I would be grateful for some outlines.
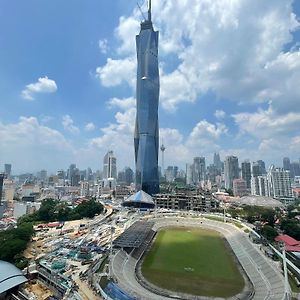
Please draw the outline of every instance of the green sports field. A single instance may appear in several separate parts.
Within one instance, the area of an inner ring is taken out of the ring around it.
[[[241,292],[244,286],[244,280],[237,267],[232,254],[221,235],[218,232],[204,229],[190,229],[178,227],[159,231],[151,248],[144,260],[142,266],[142,272],[145,278],[150,282],[160,287],[177,292],[187,293],[197,295],[219,297],[229,297]]]

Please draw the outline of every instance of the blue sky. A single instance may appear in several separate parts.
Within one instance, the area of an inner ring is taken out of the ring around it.
[[[14,173],[39,170],[45,168],[53,172],[74,162],[81,168],[101,169],[103,156],[108,149],[114,150],[117,156],[119,170],[128,165],[134,167],[133,150],[133,133],[135,110],[135,39],[142,17],[136,6],[136,1],[115,0],[87,1],[70,0],[60,1],[11,1],[5,0],[0,2],[0,167],[5,163],[12,163]],[[233,1],[227,0],[194,0],[190,1],[170,0],[153,0],[153,20],[155,29],[160,31],[160,68],[161,80],[160,103],[160,134],[167,149],[165,153],[166,164],[183,166],[195,156],[205,155],[209,164],[215,151],[219,151],[222,158],[229,154],[238,155],[239,159],[262,160],[281,166],[282,157],[288,156],[293,160],[300,160],[300,83],[300,39],[299,26],[300,4],[289,0],[262,1],[258,0]]]

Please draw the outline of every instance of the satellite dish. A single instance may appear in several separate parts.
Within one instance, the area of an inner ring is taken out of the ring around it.
[[[140,79],[145,80],[148,78],[145,76]]]

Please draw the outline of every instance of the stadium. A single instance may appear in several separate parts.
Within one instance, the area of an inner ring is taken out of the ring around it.
[[[284,299],[284,279],[279,269],[275,267],[271,261],[263,255],[257,246],[251,242],[246,232],[233,224],[213,220],[207,217],[184,215],[175,213],[171,214],[155,214],[137,218],[113,243],[115,249],[110,261],[110,272],[112,280],[106,290],[107,294],[117,292],[119,299],[260,299]]]

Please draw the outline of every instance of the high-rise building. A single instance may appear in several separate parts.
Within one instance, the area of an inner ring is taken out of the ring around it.
[[[206,170],[205,157],[195,157],[193,163],[193,181],[196,185],[206,180]]]
[[[88,181],[92,181],[93,179],[93,173],[91,168],[89,166],[86,171],[86,177]]]
[[[292,198],[293,196],[291,185],[290,171],[289,170],[285,170],[282,168],[276,168],[272,165],[268,173],[268,180],[270,192],[270,196],[271,196],[278,199],[287,198]]]
[[[224,167],[225,186],[226,189],[232,189],[233,187],[233,180],[239,178],[239,169],[238,158],[235,156],[228,156],[225,158]]]
[[[47,171],[45,170],[41,170],[39,173],[39,177],[41,181],[46,182],[47,178]]]
[[[63,170],[58,170],[57,173],[58,179],[65,180],[65,171]]]
[[[76,164],[71,164],[68,170],[67,175],[68,178],[71,182],[71,179],[74,173],[76,168]]]
[[[252,177],[251,180],[251,193],[252,195],[263,196],[270,196],[269,183],[267,176],[263,176]]]
[[[265,162],[262,160],[258,160],[257,163],[259,165],[260,171],[261,174],[264,175],[268,172],[266,172]]]
[[[251,179],[251,194],[254,195],[260,195],[259,186],[259,184],[258,177],[256,177],[252,176]]]
[[[270,196],[269,186],[267,178],[267,176],[258,176],[257,179],[258,180],[259,194],[261,196]]]
[[[292,179],[296,178],[294,177],[296,176],[300,176],[300,163],[298,162],[292,162],[290,165],[290,174]]]
[[[3,183],[5,175],[5,174],[0,173],[0,206],[1,204],[3,189]]]
[[[283,160],[283,169],[285,170],[289,170],[290,172],[291,166],[290,159],[288,157],[284,157]]]
[[[242,179],[244,179],[245,180],[247,189],[251,190],[251,163],[247,160],[245,160],[245,161],[241,163],[241,171]]]
[[[79,186],[80,180],[80,172],[78,168],[75,168],[72,173],[70,182],[71,184],[71,186]]]
[[[134,175],[133,171],[130,167],[126,167],[125,170],[125,181],[127,185],[129,185],[133,182],[134,178],[133,179]]]
[[[193,165],[189,164],[186,164],[186,184],[189,185],[193,184]]]
[[[252,177],[257,177],[262,175],[261,169],[259,163],[257,162],[253,162],[252,165]]]
[[[137,75],[136,98],[136,120],[134,138],[135,157],[136,169],[136,191],[142,190],[149,194],[155,194],[159,192],[158,160],[159,138],[158,112],[159,92],[159,86],[158,49],[158,32],[154,31],[151,19],[151,0],[149,0],[148,19],[141,23],[141,29],[139,35],[136,36],[137,60]]]
[[[90,195],[90,186],[88,181],[81,181],[80,184],[80,193],[81,197],[89,197]]]
[[[247,189],[246,182],[245,180],[241,178],[238,178],[233,180],[233,192],[234,196],[238,196],[240,197],[244,196],[248,194]]]
[[[216,177],[220,175],[221,175],[221,170],[217,168],[214,164],[212,164],[208,166],[207,171],[207,175],[206,173],[208,180],[212,183],[216,183]]]
[[[213,164],[218,170],[222,170],[222,162],[221,162],[219,153],[214,153],[213,162]]]
[[[108,151],[104,157],[103,164],[103,179],[105,179],[112,178],[117,179],[117,171],[116,162],[116,158],[113,153],[113,151]]]
[[[11,170],[12,166],[11,164],[5,164],[4,167],[4,172],[6,176],[6,178],[10,178],[11,174]]]

